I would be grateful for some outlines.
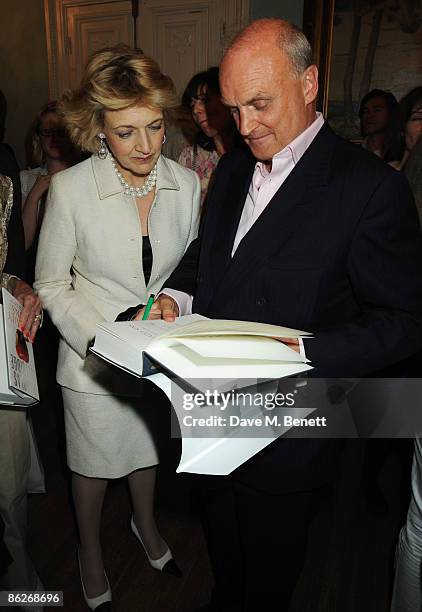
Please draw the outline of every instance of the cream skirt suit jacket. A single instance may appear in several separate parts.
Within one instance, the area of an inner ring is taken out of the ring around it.
[[[136,469],[158,463],[155,446],[146,421],[153,408],[142,401],[142,385],[134,378],[87,354],[88,345],[94,337],[96,324],[103,321],[113,321],[120,312],[139,303],[146,303],[149,294],[156,293],[176,266],[198,231],[200,199],[200,186],[197,174],[162,156],[157,161],[156,196],[150,210],[148,224],[153,260],[150,282],[146,287],[142,265],[142,234],[135,198],[124,194],[109,155],[104,161],[93,155],[90,159],[57,174],[51,180],[38,248],[35,288],[61,335],[56,379],[62,387],[64,400],[68,463],[72,470],[87,476],[110,478],[123,476]]]

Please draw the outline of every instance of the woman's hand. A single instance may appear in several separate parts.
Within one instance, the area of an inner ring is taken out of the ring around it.
[[[27,340],[34,342],[35,336],[42,322],[42,306],[39,298],[28,284],[21,280],[13,278],[9,282],[12,294],[23,306],[23,309],[19,321],[19,328],[22,332]]]
[[[25,206],[29,199],[32,203],[36,202],[37,203],[41,198],[48,190],[51,179],[51,175],[38,175],[35,182],[33,186],[29,192],[25,202]]]

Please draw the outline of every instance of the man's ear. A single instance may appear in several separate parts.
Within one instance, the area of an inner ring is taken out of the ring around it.
[[[316,65],[310,65],[304,72],[302,76],[303,89],[305,102],[306,104],[310,104],[316,100],[318,93],[318,69]]]

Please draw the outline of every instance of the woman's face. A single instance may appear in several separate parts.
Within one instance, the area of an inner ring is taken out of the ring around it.
[[[72,145],[68,136],[64,128],[60,117],[55,112],[51,111],[44,114],[41,119],[40,123],[40,127],[38,132],[42,148],[47,159],[56,160],[64,160],[71,155],[72,149]]]
[[[382,132],[386,129],[388,121],[390,115],[390,111],[386,101],[383,96],[376,96],[369,99],[362,108],[361,117],[361,126],[362,132],[365,136]]]
[[[165,128],[163,114],[161,110],[140,105],[136,105],[122,110],[104,112],[104,133],[113,156],[122,170],[136,176],[142,176],[150,173],[160,156]]]
[[[422,134],[422,101],[419,101],[413,108],[408,120],[405,125],[405,145],[407,150],[411,151],[418,141]]]
[[[212,92],[207,93],[207,86],[203,85],[199,87],[196,97],[192,98],[191,105],[191,110],[193,119],[197,126],[210,138],[214,138],[217,134],[222,132],[227,129],[231,122],[231,116],[229,110],[222,104],[220,96]]]

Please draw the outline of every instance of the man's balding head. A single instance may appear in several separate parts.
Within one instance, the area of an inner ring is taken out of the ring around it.
[[[315,106],[318,89],[318,72],[316,66],[312,64],[312,55],[310,46],[305,36],[293,25],[285,21],[276,19],[262,19],[251,23],[235,37],[223,58],[220,68],[220,79],[223,102],[230,108],[239,131],[257,159],[268,162],[306,129],[315,119]]]
[[[294,75],[298,77],[313,63],[312,50],[307,38],[301,30],[286,20],[265,18],[254,21],[247,26],[233,38],[223,58],[239,48],[250,48],[262,41],[269,41],[281,50],[289,58]]]

